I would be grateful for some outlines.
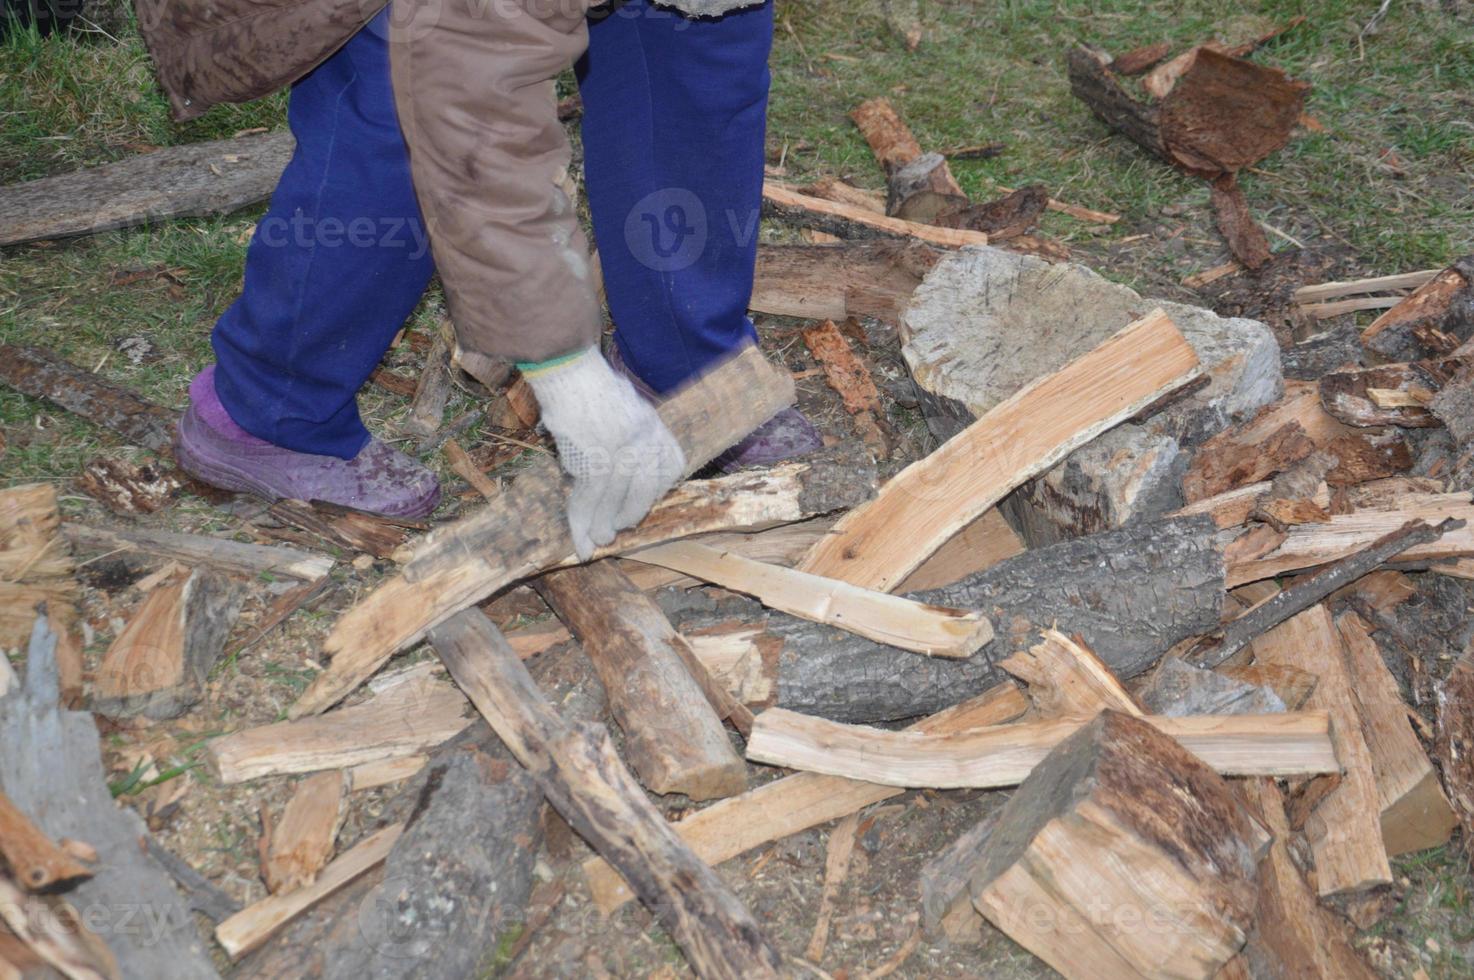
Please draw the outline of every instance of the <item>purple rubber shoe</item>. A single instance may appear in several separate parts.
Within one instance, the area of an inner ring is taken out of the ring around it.
[[[821,433],[797,408],[784,409],[745,438],[715,459],[712,464],[725,473],[752,466],[769,466],[804,456],[822,449],[824,445]],[[636,375],[623,361],[617,344],[610,344],[608,359],[615,372],[629,379],[639,393],[652,403],[659,401],[656,393]]]
[[[270,499],[320,500],[386,516],[415,518],[432,513],[441,495],[435,474],[414,459],[374,438],[351,460],[287,450],[249,434],[231,419],[214,391],[214,365],[197,375],[190,387],[190,405],[179,422],[174,443],[175,460],[185,471],[209,485]]]

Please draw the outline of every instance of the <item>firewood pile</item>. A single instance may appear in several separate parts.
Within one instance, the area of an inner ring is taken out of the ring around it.
[[[0,668],[0,977],[478,976],[495,950],[514,963],[559,903],[645,904],[701,977],[772,977],[803,964],[826,976],[833,915],[867,808],[918,790],[1002,790],[1008,801],[930,856],[914,884],[915,927],[872,978],[900,971],[923,943],[968,943],[985,921],[1066,977],[1375,977],[1356,940],[1389,912],[1393,859],[1474,830],[1474,653],[1413,703],[1404,665],[1419,649],[1395,616],[1431,580],[1474,576],[1474,257],[1441,270],[1304,286],[1296,296],[1311,318],[1378,308],[1358,359],[1308,381],[1285,378],[1278,338],[1262,323],[1139,294],[1075,263],[1035,226],[1046,208],[1097,224],[1116,217],[1057,201],[1036,185],[976,204],[882,98],[853,113],[889,180],[884,197],[831,180],[794,188],[773,175],[765,196],[775,215],[811,231],[807,243],[763,246],[752,308],[807,321],[800,338],[842,406],[849,431],[815,458],[708,479],[701,468],[795,397],[793,376],[752,348],[664,402],[659,412],[684,449],[691,478],[586,565],[573,558],[557,461],[544,452],[505,483],[487,474],[535,439],[536,408],[519,382],[493,394],[486,410],[501,446],[462,448],[467,419],[442,420],[456,372],[448,336],[430,338],[418,380],[382,368],[374,382],[414,399],[403,434],[445,454],[475,504],[447,523],[396,522],[318,504],[282,500],[233,525],[256,540],[158,530],[148,521],[193,486],[168,460],[170,412],[36,347],[0,349],[0,382],[92,420],[157,455],[147,464],[100,457],[78,481],[129,521],[115,528],[62,522],[52,486],[0,490],[0,647],[25,650],[24,669]],[[391,573],[356,595],[310,659],[319,668],[281,719],[210,739],[209,772],[223,787],[298,776],[285,807],[263,811],[258,870],[268,896],[244,907],[154,841],[138,813],[112,802],[96,723],[134,729],[186,717],[211,699],[214,673],[342,584],[341,555]],[[1220,224],[1243,267],[1265,260],[1233,175],[1271,150],[1297,116],[1303,89],[1218,48],[1071,56],[1071,80],[1090,106],[1154,153],[1212,181]],[[822,902],[806,946],[781,946],[717,868],[742,854],[821,825],[830,827]],[[116,555],[145,567],[141,602],[94,665],[84,660],[76,574],[80,562]],[[903,459],[885,393],[847,320],[890,329],[935,449]],[[1246,84],[1274,107],[1235,154],[1208,130],[1212,94]],[[561,882],[536,876],[546,802],[594,852]],[[553,615],[504,630],[494,611],[508,599]],[[349,842],[347,813],[373,788],[386,802]],[[653,799],[673,793],[692,805],[671,821]],[[1153,67],[1141,102],[1118,83]],[[243,627],[242,606],[270,588],[259,617]],[[147,931],[127,928],[125,909],[147,911]]]

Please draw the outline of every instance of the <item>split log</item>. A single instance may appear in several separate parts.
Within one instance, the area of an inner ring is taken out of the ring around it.
[[[727,736],[707,692],[719,690],[708,676],[704,686],[691,671],[706,672],[657,606],[608,561],[548,573],[535,584],[539,592],[580,641],[581,646],[597,670],[608,695],[611,713],[625,735],[624,756],[643,784],[656,794],[682,793],[697,801],[733,796],[747,788],[747,770]]]
[[[312,884],[284,894],[272,895],[250,906],[218,925],[215,934],[216,939],[231,959],[236,959],[256,948],[293,917],[383,862],[405,828],[403,824],[393,824],[371,834],[329,864]]]
[[[24,746],[24,751],[0,751],[0,788],[50,839],[86,841],[98,854],[93,877],[77,884],[67,896],[76,907],[90,910],[89,926],[107,933],[122,974],[127,977],[165,977],[198,980],[217,977],[188,909],[169,877],[140,844],[150,836],[140,817],[131,810],[115,806],[102,767],[99,739],[92,714],[59,709],[59,683],[54,656],[56,637],[43,617],[37,621],[28,653],[24,685],[0,697],[0,746]],[[132,914],[147,909],[148,916]]]
[[[1187,637],[1204,634],[1218,626],[1223,561],[1211,522],[1204,517],[1151,523],[1137,522],[1116,530],[1023,553],[952,586],[910,595],[921,602],[980,610],[999,626],[996,639],[967,661],[925,658],[777,613],[767,616],[745,599],[717,601],[697,593],[663,593],[657,597],[682,633],[718,622],[763,623],[770,652],[761,660],[777,705],[842,721],[874,722],[905,719],[932,713],[980,692],[1004,679],[994,664],[1010,654],[1038,642],[1034,624],[1047,622],[1066,634],[1080,634],[1118,677],[1129,678],[1152,666],[1164,651]]]
[[[1167,316],[1159,310],[1120,331],[1091,352],[1017,392],[923,460],[913,463],[886,484],[878,498],[847,513],[799,565],[801,570],[889,592],[945,542],[1019,484],[1051,467],[1068,453],[1199,375],[1198,358]],[[989,461],[980,479],[978,459]]]
[[[45,976],[64,976],[70,980],[123,980],[116,955],[72,904],[56,896],[28,895],[0,874],[0,929],[6,928],[20,940],[22,944],[57,972]]]
[[[748,307],[759,312],[810,319],[844,320],[849,317],[871,317],[894,324],[917,286],[943,253],[922,242],[877,240],[825,245],[781,245],[759,244],[754,287]]]
[[[518,760],[532,773],[555,808],[600,853],[618,867],[684,952],[698,977],[776,977],[781,960],[747,910],[715,873],[689,850],[651,804],[615,754],[606,734],[598,725],[569,726],[558,717],[496,628],[478,610],[468,610],[431,629],[431,641],[452,675]]]
[[[1464,359],[1415,362],[1333,371],[1323,376],[1319,382],[1322,401],[1327,411],[1344,423],[1357,427],[1392,425],[1415,428],[1438,426],[1441,421],[1430,411],[1429,406],[1438,392],[1465,363]]]
[[[1465,256],[1435,275],[1397,305],[1380,316],[1361,334],[1361,342],[1369,350],[1386,359],[1400,361],[1447,356],[1474,334],[1474,256]]]
[[[1173,655],[1163,659],[1139,694],[1142,705],[1155,715],[1184,716],[1207,714],[1240,715],[1257,715],[1278,713],[1291,710],[1273,690],[1224,674],[1195,667]]]
[[[324,646],[333,663],[313,683],[288,713],[293,717],[324,710],[362,682],[397,651],[422,638],[429,627],[516,580],[574,559],[565,513],[566,485],[557,461],[545,456],[524,469],[514,485],[475,514],[434,531],[424,539],[402,574],[383,585],[339,620]],[[694,472],[793,399],[793,381],[786,371],[775,370],[754,347],[747,350],[664,402],[660,414],[684,451],[688,472]],[[682,513],[671,528],[662,524],[662,515],[674,512],[659,506],[639,527],[621,534],[601,556],[629,548],[723,527],[699,526],[691,512]],[[788,521],[815,515],[802,512],[807,488],[803,478],[818,472],[812,469],[789,469]],[[724,512],[726,528],[742,524]],[[765,519],[780,524],[785,518],[773,514]],[[712,503],[707,501],[705,517],[711,520]],[[854,486],[839,489],[853,496]],[[760,486],[761,477],[748,477]]]
[[[0,247],[28,241],[90,234],[181,217],[227,214],[267,199],[291,155],[295,143],[289,132],[275,132],[171,147],[129,157],[117,162],[5,187],[0,193]]]
[[[975,907],[1009,936],[1069,978],[1209,978],[1241,947],[1254,917],[1257,866],[1270,841],[1223,780],[1192,754],[1142,721],[1109,710],[1057,747],[1010,799],[973,867],[970,890]]]
[[[1124,689],[1106,665],[1084,644],[1053,629],[1046,629],[1041,642],[1000,662],[999,666],[1027,684],[1030,698],[1039,714],[1045,717],[1090,717],[1107,708],[1136,716],[1144,714],[1134,697]]]
[[[866,806],[900,795],[904,790],[869,782],[800,771],[685,816],[671,826],[703,861],[716,865],[764,844],[853,813]],[[912,730],[937,734],[965,731],[979,726],[1000,725],[1021,716],[1029,704],[1013,682],[1006,682],[984,693],[924,719],[912,726]],[[583,868],[597,906],[608,915],[634,896],[616,870],[601,857],[586,860]]]
[[[469,725],[465,699],[453,686],[438,678],[416,673],[366,702],[316,717],[281,722],[239,731],[211,741],[208,750],[221,782],[231,784],[274,774],[304,773],[355,766],[369,762],[415,754],[444,742]]]
[[[1288,529],[1284,542],[1272,551],[1260,557],[1229,564],[1226,577],[1229,588],[1346,559],[1415,520],[1441,527],[1447,521],[1465,521],[1465,525],[1443,527],[1440,536],[1397,553],[1394,560],[1401,562],[1425,562],[1474,555],[1474,530],[1466,523],[1474,517],[1474,506],[1467,501],[1467,494],[1431,494],[1411,493],[1398,496],[1387,506],[1354,510],[1350,513],[1333,515],[1328,523],[1298,525]]]
[[[867,209],[808,196],[788,186],[770,180],[765,182],[763,190],[764,210],[777,218],[846,238],[900,237],[913,239],[945,248],[988,244],[989,236],[983,232],[945,228],[875,214]]]
[[[1335,623],[1343,646],[1345,664],[1377,790],[1383,843],[1389,858],[1441,845],[1448,841],[1457,820],[1442,789],[1438,777],[1409,721],[1407,705],[1371,634],[1371,627],[1353,612],[1339,615]]]
[[[1332,977],[1347,980],[1372,980],[1376,975],[1352,945],[1349,926],[1320,905],[1290,854],[1291,829],[1285,812],[1284,799],[1272,779],[1250,779],[1237,782],[1235,791],[1251,814],[1267,828],[1273,841],[1259,866],[1258,893],[1253,928],[1240,956],[1249,976],[1269,980],[1297,977]]]
[[[1316,805],[1304,827],[1315,861],[1318,894],[1352,899],[1393,880],[1382,838],[1379,800],[1371,757],[1357,712],[1353,683],[1340,637],[1325,605],[1317,605],[1278,626],[1254,642],[1256,663],[1290,665],[1316,674],[1319,680],[1306,706],[1330,714],[1334,722],[1332,735],[1343,773],[1339,783]]]
[[[93,872],[43,833],[4,793],[0,791],[0,869],[7,869],[12,877],[27,891],[36,892],[63,890],[78,881],[92,876]]]
[[[754,561],[728,551],[717,550],[692,541],[670,543],[630,553],[631,558],[668,567],[735,592],[752,595],[768,607],[813,622],[829,625],[896,648],[932,656],[966,659],[995,637],[991,622],[978,612],[922,603],[776,565]]]
[[[151,591],[101,659],[93,687],[93,711],[110,718],[141,716],[156,720],[178,717],[200,701],[210,672],[220,658],[243,601],[243,592],[221,574],[206,570],[180,571]]]
[[[94,373],[75,366],[43,348],[0,344],[0,382],[30,397],[46,400],[101,427],[111,430],[130,443],[161,453],[170,450],[177,413],[148,401],[125,388],[104,380]]]
[[[1088,719],[1071,718],[1004,725],[939,736],[845,724],[772,707],[756,716],[746,755],[752,761],[908,788],[995,788],[1019,785],[1055,747],[1088,724]],[[1240,716],[1145,717],[1152,726],[1176,740],[1220,773],[1231,775],[1293,776],[1331,773],[1341,771],[1328,714],[1324,709],[1274,715]]]
[[[332,856],[337,836],[346,813],[348,775],[341,771],[327,771],[310,776],[299,783],[273,829],[266,858],[261,868],[264,881],[272,894],[287,892],[312,884]]]
[[[401,432],[419,441],[421,448],[425,448],[441,426],[451,390],[451,357],[454,344],[447,329],[442,325],[425,360],[409,410],[400,427]]]
[[[1361,295],[1396,290],[1415,289],[1422,286],[1439,274],[1441,270],[1431,269],[1413,272],[1345,281],[1321,283],[1299,287],[1294,293],[1294,300],[1301,305],[1355,295]]]
[[[68,523],[63,528],[63,534],[76,550],[91,553],[139,553],[192,565],[204,565],[244,576],[280,575],[314,582],[328,574],[336,564],[331,558],[291,548],[239,542],[223,538],[139,528],[128,529],[104,528]]]

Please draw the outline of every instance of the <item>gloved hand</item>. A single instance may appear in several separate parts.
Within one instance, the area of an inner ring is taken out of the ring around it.
[[[636,525],[681,476],[686,464],[681,448],[651,405],[639,396],[629,381],[616,375],[595,346],[569,356],[535,364],[518,364],[538,400],[544,425],[555,440],[563,469],[575,480],[568,502],[568,521],[577,555],[586,561],[597,547],[610,543],[618,530]]]

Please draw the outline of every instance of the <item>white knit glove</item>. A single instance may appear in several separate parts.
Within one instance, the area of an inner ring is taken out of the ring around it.
[[[597,547],[610,543],[618,530],[636,525],[683,474],[686,462],[681,448],[651,405],[641,398],[628,380],[615,374],[596,348],[590,348],[567,357],[520,366],[539,403],[542,421],[555,440],[563,469],[575,480],[568,502],[568,522],[578,557],[586,561]]]

